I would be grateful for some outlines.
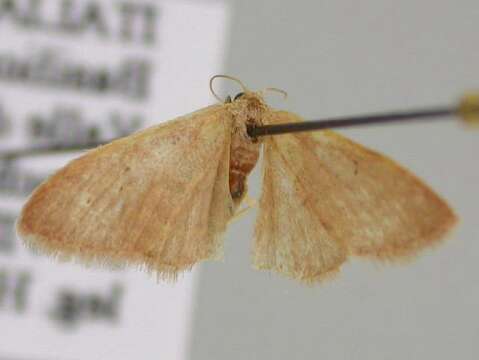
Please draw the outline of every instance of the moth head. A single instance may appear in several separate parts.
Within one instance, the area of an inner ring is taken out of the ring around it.
[[[264,109],[268,107],[264,100],[263,95],[259,92],[255,92],[245,89],[245,91],[238,92],[232,99],[229,95],[225,102],[226,103],[230,103],[234,105],[239,107],[243,107],[249,109]]]
[[[250,108],[263,108],[267,107],[264,99],[266,92],[274,92],[281,93],[286,99],[287,93],[281,89],[273,88],[269,87],[259,91],[252,91],[247,88],[239,79],[232,77],[228,75],[214,75],[210,80],[210,89],[213,95],[221,102],[225,104],[233,104],[231,103],[246,105]],[[223,78],[231,80],[235,82],[240,86],[242,90],[233,97],[229,95],[224,99],[223,99],[217,95],[212,86],[213,82],[217,78]]]
[[[243,91],[238,93],[232,98],[229,94],[227,97],[226,97],[224,102],[225,104],[234,102],[235,101],[244,96],[245,92]]]

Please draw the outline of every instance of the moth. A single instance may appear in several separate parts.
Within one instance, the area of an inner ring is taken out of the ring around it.
[[[262,195],[260,199],[252,257],[255,268],[275,271],[288,277],[307,283],[313,283],[335,275],[349,256],[355,255],[383,261],[399,261],[413,257],[422,250],[438,244],[457,222],[456,216],[444,200],[414,175],[393,161],[330,130],[286,134],[254,138],[248,135],[248,127],[304,121],[299,116],[289,112],[274,110],[266,104],[262,92],[251,91],[240,83],[244,90],[234,98],[136,133],[91,150],[69,163],[40,185],[26,202],[17,221],[17,233],[27,244],[59,258],[111,264],[134,264],[156,273],[161,277],[172,279],[202,260],[221,259],[223,252],[223,236],[228,224],[236,215],[247,194],[247,179],[263,151]]]

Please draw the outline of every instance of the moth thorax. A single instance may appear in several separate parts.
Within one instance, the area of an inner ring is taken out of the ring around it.
[[[234,129],[231,140],[230,155],[229,181],[230,193],[236,206],[241,202],[247,191],[247,177],[257,163],[259,157],[260,143],[250,138],[246,133],[246,128],[241,127]]]

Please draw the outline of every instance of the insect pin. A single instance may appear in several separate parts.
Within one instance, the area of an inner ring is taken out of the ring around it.
[[[219,103],[117,140],[89,151],[66,165],[39,186],[25,204],[17,222],[17,234],[29,245],[61,258],[112,264],[137,264],[165,278],[175,279],[180,272],[191,269],[198,261],[221,258],[223,253],[223,234],[229,222],[234,218],[247,194],[247,178],[263,152],[263,181],[253,248],[253,265],[259,269],[272,270],[306,283],[313,283],[336,274],[350,255],[390,261],[408,258],[440,242],[456,223],[456,216],[445,201],[414,175],[393,161],[330,130],[311,132],[304,131],[341,126],[457,114],[468,123],[478,123],[479,96],[466,96],[458,107],[435,110],[313,122],[304,122],[297,114],[271,109],[263,99],[264,91],[253,92],[233,77],[218,75],[210,79],[224,77],[237,81],[243,91],[233,99],[229,98]]]

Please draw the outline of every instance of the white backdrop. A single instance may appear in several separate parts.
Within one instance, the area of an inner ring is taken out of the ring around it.
[[[453,121],[440,123],[361,128],[341,132],[392,157],[419,175],[450,203],[462,220],[445,245],[429,251],[407,266],[380,266],[354,259],[347,263],[338,277],[330,282],[310,288],[272,274],[256,272],[250,268],[250,252],[255,212],[232,225],[227,235],[225,264],[205,264],[199,278],[190,353],[190,359],[449,359],[475,359],[479,356],[478,285],[479,223],[479,166],[479,133],[467,132]],[[477,31],[479,2],[472,0],[449,1],[445,0],[287,1],[267,0],[263,1],[233,1],[231,29],[226,71],[240,78],[253,89],[274,86],[288,90],[289,96],[287,102],[271,96],[271,104],[295,112],[308,119],[402,109],[452,103],[467,89],[479,89]],[[257,197],[260,191],[259,177],[254,177],[249,186]]]

